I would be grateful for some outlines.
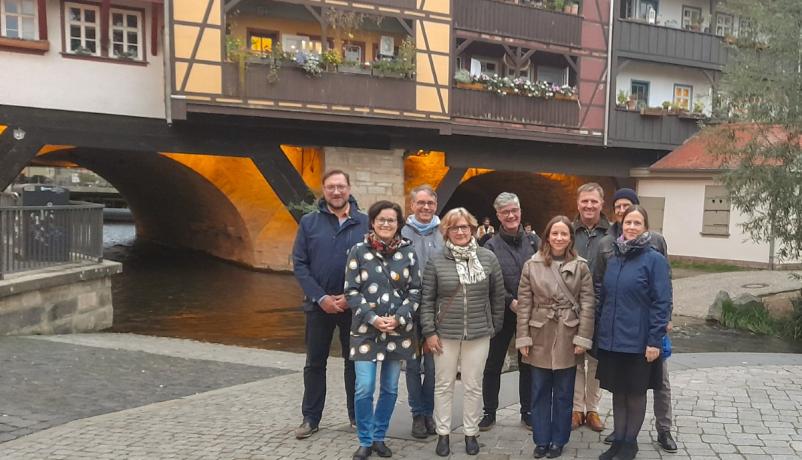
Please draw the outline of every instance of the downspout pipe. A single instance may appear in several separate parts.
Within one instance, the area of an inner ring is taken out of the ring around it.
[[[605,102],[605,111],[604,128],[603,145],[608,147],[608,138],[610,111],[610,100],[614,82],[611,81],[612,75],[611,68],[612,70],[613,50],[613,35],[614,11],[616,0],[610,0],[609,13],[608,42],[607,57],[608,55],[606,75],[607,87]]]
[[[173,125],[171,105],[172,89],[171,45],[172,47],[170,26],[172,22],[171,13],[172,9],[171,4],[171,0],[164,0],[163,7],[163,18],[162,22],[163,26],[162,40],[164,48],[162,53],[163,57],[164,74],[165,112],[165,117],[167,125]],[[152,7],[158,6],[154,3]]]

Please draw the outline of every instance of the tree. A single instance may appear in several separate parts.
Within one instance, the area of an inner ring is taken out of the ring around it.
[[[741,225],[754,241],[776,242],[779,260],[799,259],[802,254],[802,103],[802,0],[729,0],[725,6],[742,20],[739,35],[730,51],[730,59],[722,77],[714,119],[720,123],[704,130],[715,139],[712,149],[727,168],[720,181],[730,190],[732,204],[745,213],[748,220]]]

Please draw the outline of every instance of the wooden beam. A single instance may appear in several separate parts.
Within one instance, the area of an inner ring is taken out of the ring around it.
[[[110,20],[110,0],[101,0],[100,11],[100,18],[101,26],[100,30],[101,34],[100,41],[101,49],[108,53],[110,42],[109,28]]]
[[[230,0],[226,2],[224,9],[224,11],[226,14],[233,9],[239,5],[243,0]]]
[[[461,180],[468,168],[451,166],[445,176],[441,181],[436,190],[438,201],[437,213],[440,214],[444,209],[447,203],[461,182]]]
[[[578,67],[576,63],[571,57],[567,55],[563,55],[565,59],[571,68],[578,74],[579,74],[579,72]]]
[[[0,137],[0,191],[4,190],[17,176],[22,170],[36,155],[44,144],[34,135],[16,126],[8,126]]]
[[[413,29],[406,23],[406,20],[400,17],[396,17],[396,18],[401,25],[407,32],[410,36],[414,37],[415,33]]]
[[[270,186],[298,223],[303,215],[301,209],[289,209],[290,205],[299,205],[304,202],[309,203],[314,203],[314,195],[304,181],[302,176],[295,168],[283,152],[279,144],[272,144],[268,150],[254,155],[251,159]]]
[[[456,47],[455,52],[455,56],[459,56],[470,44],[474,42],[474,39],[470,38],[465,40],[460,44],[460,45]]]

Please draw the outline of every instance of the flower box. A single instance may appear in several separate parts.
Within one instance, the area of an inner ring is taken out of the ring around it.
[[[575,95],[569,95],[555,94],[554,97],[555,100],[571,101],[575,101],[579,98]]]
[[[685,112],[679,114],[679,118],[686,119],[691,119],[698,120],[703,119],[706,117],[704,113],[694,112]]]
[[[456,87],[461,89],[478,90],[485,90],[485,85],[481,83],[475,82],[468,83],[462,82],[456,82]]]
[[[660,107],[644,107],[640,109],[640,113],[642,116],[661,117],[665,115],[666,111]]]
[[[342,64],[338,66],[338,71],[342,73],[356,74],[369,75],[371,74],[371,69],[366,67],[360,66],[346,65]]]

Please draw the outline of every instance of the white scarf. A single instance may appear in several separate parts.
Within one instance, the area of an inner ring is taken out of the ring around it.
[[[448,239],[445,244],[451,252],[455,259],[458,276],[461,284],[467,285],[477,283],[485,279],[487,275],[477,256],[477,250],[478,246],[474,237],[470,241],[466,246],[456,246]]]

